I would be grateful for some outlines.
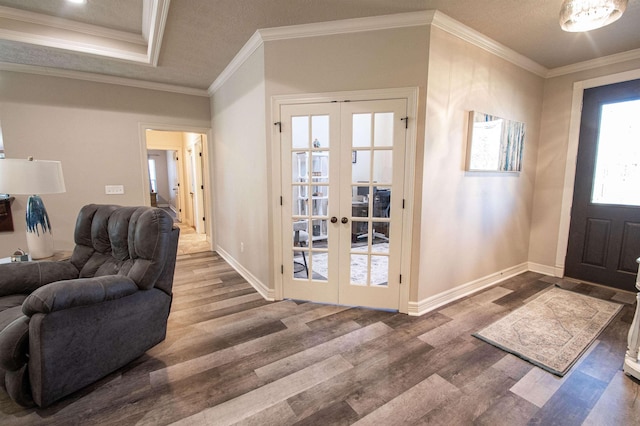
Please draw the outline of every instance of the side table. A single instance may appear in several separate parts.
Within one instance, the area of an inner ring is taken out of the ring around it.
[[[55,251],[53,256],[44,259],[32,260],[29,256],[29,261],[57,261],[69,259],[71,256],[72,252],[68,250],[59,250]],[[0,258],[0,264],[8,263],[12,263],[11,260],[11,256],[8,257]]]

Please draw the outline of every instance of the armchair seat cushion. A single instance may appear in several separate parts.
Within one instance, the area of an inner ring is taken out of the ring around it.
[[[4,329],[8,325],[12,322],[19,317],[23,315],[22,312],[21,306],[27,295],[17,294],[19,295],[6,296],[0,297],[0,331]]]
[[[0,313],[8,309],[13,307],[22,305],[23,301],[26,299],[27,295],[25,294],[13,294],[15,295],[0,296]]]

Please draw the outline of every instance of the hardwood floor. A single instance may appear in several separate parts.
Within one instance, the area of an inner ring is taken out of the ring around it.
[[[174,286],[174,298],[167,339],[132,364],[44,410],[19,408],[0,391],[0,424],[5,425],[134,425],[217,425],[228,424],[255,425],[347,425],[465,425],[472,424],[505,425],[634,425],[640,423],[639,382],[622,374],[627,332],[633,316],[634,295],[599,287],[559,280],[532,273],[521,274],[489,289],[418,318],[382,311],[290,301],[266,302],[214,252],[179,256]],[[564,378],[557,378],[470,335],[556,284],[581,293],[625,303],[624,308]]]

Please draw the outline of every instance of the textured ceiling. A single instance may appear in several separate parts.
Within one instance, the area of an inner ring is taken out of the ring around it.
[[[561,0],[174,0],[170,4],[158,66],[151,67],[12,41],[0,40],[0,62],[75,70],[201,89],[207,89],[257,29],[351,18],[428,10],[437,10],[550,69],[640,48],[640,0],[630,0],[626,13],[619,21],[607,27],[587,33],[566,33],[559,28],[558,15]],[[139,31],[142,0],[89,0],[89,11],[69,13],[70,7],[61,0],[0,0],[0,5],[25,8],[50,14],[60,11],[60,15],[122,30]]]

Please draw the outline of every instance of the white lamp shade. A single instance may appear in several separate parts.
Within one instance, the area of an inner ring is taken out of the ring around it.
[[[62,169],[61,162],[56,161],[18,159],[0,159],[0,193],[23,195],[41,194],[62,193],[66,191]]]

